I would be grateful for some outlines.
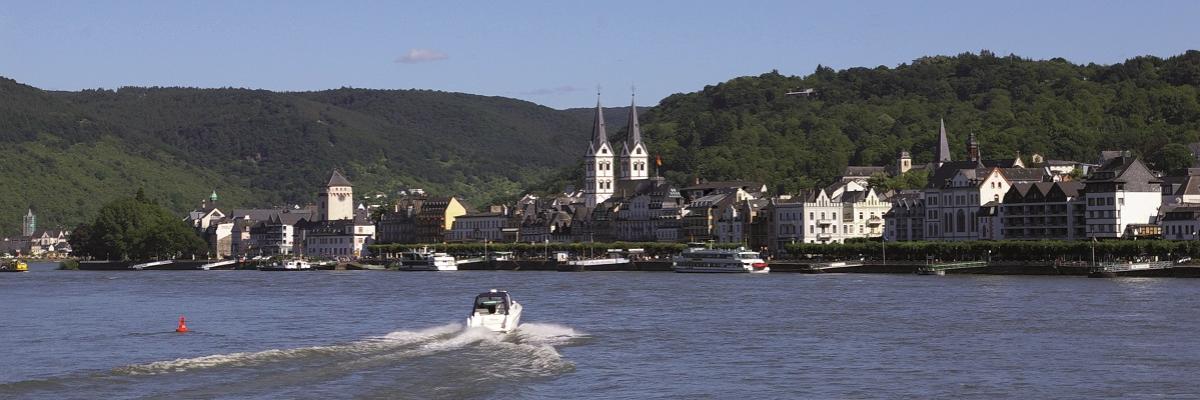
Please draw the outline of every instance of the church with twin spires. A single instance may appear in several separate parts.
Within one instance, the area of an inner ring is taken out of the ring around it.
[[[616,188],[622,182],[649,180],[649,151],[642,140],[635,101],[631,101],[626,139],[619,143],[620,151],[618,155],[615,144],[609,142],[606,133],[606,125],[599,99],[597,99],[595,116],[592,133],[587,152],[584,157],[585,162],[584,195],[587,208],[591,209],[613,196]]]

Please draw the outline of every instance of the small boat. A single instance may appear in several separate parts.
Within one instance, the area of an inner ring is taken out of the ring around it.
[[[434,253],[424,249],[421,251],[413,251],[400,253],[400,258],[389,266],[392,269],[403,271],[457,271],[457,263],[454,257],[444,253]]]
[[[496,332],[511,332],[518,327],[523,307],[517,302],[512,300],[507,291],[499,291],[494,288],[489,291],[479,294],[475,299],[472,313],[467,319],[467,328],[481,327]]]
[[[257,270],[264,271],[305,271],[312,270],[312,265],[307,261],[300,259],[286,259],[284,260],[280,260],[270,264],[259,266]]]
[[[0,264],[0,272],[28,272],[28,264],[21,260],[7,260]]]
[[[673,271],[678,272],[717,273],[766,273],[771,270],[768,265],[757,252],[742,250],[731,250],[696,248],[689,248],[673,259]]]

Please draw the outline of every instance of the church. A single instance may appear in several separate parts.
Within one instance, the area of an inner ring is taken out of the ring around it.
[[[587,152],[584,157],[585,163],[584,195],[587,208],[592,209],[612,197],[619,186],[627,186],[649,180],[649,152],[642,139],[635,100],[631,102],[626,139],[619,144],[620,154],[616,154],[616,146],[608,141],[602,107],[598,98],[592,133]]]

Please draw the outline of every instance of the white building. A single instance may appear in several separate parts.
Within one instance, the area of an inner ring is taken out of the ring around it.
[[[1140,161],[1126,152],[1120,156],[1111,158],[1101,166],[1092,171],[1084,181],[1087,205],[1086,229],[1088,238],[1119,238],[1125,236],[1126,228],[1131,224],[1146,224],[1156,222],[1162,199],[1162,181]]]
[[[584,195],[587,207],[592,208],[610,198],[614,191],[614,155],[611,144],[608,142],[602,108],[598,99],[592,134],[588,150],[584,158],[585,164]]]
[[[320,190],[318,197],[318,221],[327,221],[349,219],[353,219],[355,211],[352,186],[351,184],[339,171],[335,170],[332,174],[330,179],[325,187]]]

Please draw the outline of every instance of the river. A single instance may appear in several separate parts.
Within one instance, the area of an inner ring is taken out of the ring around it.
[[[89,272],[52,270],[48,265],[34,265],[31,272],[0,274],[0,344],[0,398],[255,398],[259,399],[396,398],[606,398],[1194,398],[1199,396],[1200,348],[1200,281],[1190,279],[856,274],[697,275],[647,272],[575,273],[480,271],[436,272],[334,271],[296,272],[214,271]],[[512,335],[462,330],[473,295],[491,288],[508,289],[525,308],[522,327]],[[179,315],[186,316],[191,333],[173,333]]]

